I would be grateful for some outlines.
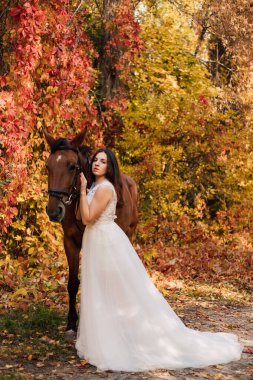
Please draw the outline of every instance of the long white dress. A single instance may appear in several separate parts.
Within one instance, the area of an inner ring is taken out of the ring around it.
[[[241,358],[242,348],[235,335],[221,332],[217,333],[197,331],[186,327],[151,281],[142,263],[126,235],[114,221],[117,200],[115,191],[113,186],[107,179],[101,183],[92,187],[87,197],[89,204],[99,186],[108,186],[113,189],[114,196],[101,216],[94,222],[86,226],[83,241],[83,250],[81,280],[81,297],[80,316],[76,348],[79,357],[85,359],[91,364],[102,370],[126,371],[135,372],[161,368],[174,369],[193,367],[204,367],[210,365],[225,363]]]

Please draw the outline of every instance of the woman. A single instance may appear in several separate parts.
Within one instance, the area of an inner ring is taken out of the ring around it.
[[[84,358],[101,370],[127,371],[134,372],[161,368],[174,369],[190,367],[203,367],[208,365],[226,363],[230,361],[240,359],[242,348],[235,335],[224,333],[213,333],[196,331],[186,327],[156,288],[148,276],[142,263],[127,237],[114,221],[117,201],[120,196],[120,174],[116,158],[110,149],[101,149],[94,155],[91,168],[94,182],[86,197],[86,189],[87,181],[81,173],[80,209],[82,220],[86,227],[83,239],[84,252],[82,262],[80,320],[76,346],[79,357]]]

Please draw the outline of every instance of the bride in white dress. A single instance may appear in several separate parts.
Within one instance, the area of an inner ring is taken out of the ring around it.
[[[86,178],[81,173],[80,211],[82,220],[86,227],[83,239],[83,249],[81,281],[81,296],[80,317],[76,347],[79,357],[84,359],[101,370],[126,371],[135,372],[161,368],[174,369],[190,367],[204,367],[210,365],[225,363],[241,358],[242,348],[235,335],[221,332],[215,333],[197,331],[186,327],[151,281],[142,263],[126,235],[114,221],[117,199],[117,179],[119,172],[116,158],[110,150],[104,149],[97,152],[94,156],[92,162],[92,170],[95,180],[86,197]]]

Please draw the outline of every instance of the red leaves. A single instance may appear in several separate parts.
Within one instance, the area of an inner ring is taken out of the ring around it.
[[[203,106],[207,106],[209,105],[208,98],[204,95],[200,95],[199,98],[199,103]]]
[[[36,141],[36,129],[42,127],[41,119],[47,126],[52,125],[58,129],[58,133],[70,125],[76,131],[85,124],[96,125],[96,111],[92,104],[89,94],[90,88],[93,83],[93,76],[91,56],[96,54],[88,38],[81,28],[76,28],[74,22],[68,23],[72,13],[67,12],[62,1],[54,0],[42,7],[38,0],[31,0],[10,10],[10,15],[13,19],[12,31],[9,43],[14,46],[11,59],[7,62],[10,66],[10,71],[8,76],[0,78],[0,86],[8,86],[8,91],[1,91],[0,110],[0,118],[2,128],[0,132],[1,148],[1,180],[4,184],[3,191],[3,198],[0,208],[0,227],[6,231],[7,226],[10,225],[17,211],[15,207],[17,194],[23,191],[26,178],[26,166],[30,159],[32,150],[41,144],[41,140]]]
[[[123,0],[120,4],[116,9],[114,16],[107,24],[106,27],[110,34],[110,38],[105,47],[105,50],[108,56],[113,60],[116,70],[122,72],[123,77],[127,78],[130,69],[131,63],[133,59],[140,49],[141,45],[141,40],[139,35],[140,31],[139,23],[135,19],[134,14],[134,10],[129,0]]]
[[[199,281],[222,281],[224,278],[236,281],[250,282],[252,277],[251,269],[252,265],[252,251],[250,246],[247,242],[249,238],[246,231],[240,231],[240,233],[233,233],[229,229],[223,236],[219,236],[212,231],[212,229],[202,222],[194,223],[186,214],[176,220],[178,221],[170,222],[163,220],[159,221],[155,219],[147,225],[143,226],[139,229],[139,234],[145,238],[146,246],[142,248],[140,252],[149,267],[163,273],[167,276],[173,276],[173,278],[196,279]],[[246,245],[242,244],[246,241]],[[166,239],[165,243],[162,242]]]
[[[12,19],[11,31],[9,43],[14,47],[11,59],[7,62],[10,66],[9,76],[0,79],[1,86],[8,86],[8,92],[2,92],[0,103],[0,115],[4,133],[0,133],[2,156],[0,162],[3,168],[1,179],[4,184],[4,199],[0,211],[0,226],[6,229],[15,215],[16,194],[21,191],[26,179],[26,166],[32,152],[41,142],[33,140],[37,136],[36,132],[42,125],[53,126],[60,135],[67,128],[71,134],[86,125],[95,130],[94,137],[100,128],[97,118],[97,111],[90,90],[94,83],[95,77],[92,67],[92,59],[98,55],[81,25],[84,21],[81,11],[71,18],[71,9],[58,0],[52,0],[47,4],[43,4],[37,0],[30,0],[10,9],[10,15]],[[130,69],[130,62],[140,47],[139,27],[134,18],[133,10],[130,6],[129,0],[124,0],[115,12],[113,20],[107,26],[110,33],[110,40],[105,48],[113,61],[114,68],[126,79]],[[109,122],[111,116],[110,112],[126,109],[127,103],[124,92],[119,89],[117,93],[117,98],[109,99],[106,105],[110,110],[102,115],[102,120]],[[103,144],[103,133],[97,139],[97,144]],[[116,134],[119,126],[115,124],[113,133]]]
[[[18,7],[10,8],[10,9],[9,13],[11,17],[19,17],[22,12],[24,11],[24,6],[23,8],[20,4]]]
[[[249,354],[253,354],[253,348],[246,348],[242,351],[245,353]]]

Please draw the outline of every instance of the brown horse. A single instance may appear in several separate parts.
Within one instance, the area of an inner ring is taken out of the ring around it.
[[[88,181],[88,186],[90,185],[89,170],[89,157],[91,153],[90,148],[81,146],[85,136],[85,131],[81,132],[72,140],[62,139],[64,138],[54,139],[48,132],[44,131],[45,137],[51,149],[51,153],[47,161],[46,166],[48,170],[48,191],[49,197],[46,211],[51,221],[58,222],[62,224],[64,235],[64,246],[68,262],[69,270],[68,286],[69,300],[69,306],[67,331],[71,332],[76,331],[77,327],[76,297],[79,284],[78,274],[79,266],[79,254],[81,249],[83,232],[85,227],[82,224],[76,217],[79,200],[80,180],[79,175],[82,170]],[[117,217],[116,222],[123,230],[130,239],[135,231],[137,223],[137,190],[135,182],[128,176],[122,174],[122,188],[123,206],[116,210]]]

